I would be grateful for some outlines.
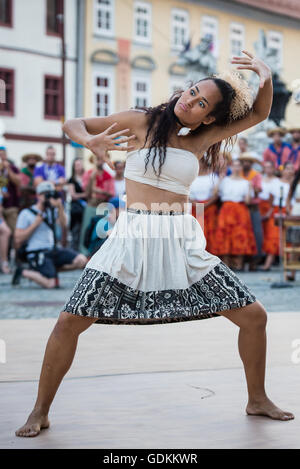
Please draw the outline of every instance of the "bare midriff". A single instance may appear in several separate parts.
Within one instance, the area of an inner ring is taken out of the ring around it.
[[[154,211],[161,210],[167,212],[172,211],[187,211],[189,199],[187,195],[179,194],[162,189],[157,188],[153,186],[125,178],[126,184],[126,202],[127,208],[145,209]]]

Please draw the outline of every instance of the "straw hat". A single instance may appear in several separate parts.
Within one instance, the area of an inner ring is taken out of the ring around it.
[[[250,152],[244,152],[236,159],[241,160],[247,160],[252,162],[253,163],[257,163],[261,165],[262,165],[262,162]]]
[[[286,129],[285,129],[281,127],[275,127],[271,129],[270,128],[267,132],[267,136],[269,137],[273,137],[271,136],[275,133],[279,133],[283,136],[287,133]]]
[[[35,158],[37,162],[42,161],[43,159],[39,154],[30,153],[23,155],[22,160],[22,161],[26,163],[30,158]]]

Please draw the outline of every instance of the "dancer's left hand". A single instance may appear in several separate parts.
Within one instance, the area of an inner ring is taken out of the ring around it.
[[[236,64],[240,65],[236,68],[241,70],[244,69],[254,71],[259,76],[260,80],[260,88],[262,88],[267,80],[271,78],[272,75],[270,67],[266,64],[260,59],[249,52],[245,50],[241,51],[247,56],[238,57],[234,56],[231,61],[232,64]]]

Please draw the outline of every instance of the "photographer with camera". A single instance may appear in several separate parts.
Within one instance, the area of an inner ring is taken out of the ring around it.
[[[84,268],[87,262],[87,258],[83,255],[71,249],[56,246],[56,220],[63,229],[67,224],[67,220],[61,199],[52,182],[48,181],[44,181],[39,183],[36,190],[37,196],[37,203],[21,211],[18,217],[15,233],[15,243],[17,251],[17,258],[29,263],[29,269],[24,269],[21,264],[16,268],[12,280],[12,284],[15,285],[19,283],[22,276],[32,280],[45,288],[52,288],[56,287],[57,270],[71,270]]]

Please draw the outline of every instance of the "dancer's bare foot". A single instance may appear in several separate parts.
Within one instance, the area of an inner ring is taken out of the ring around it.
[[[245,411],[249,415],[257,415],[266,416],[272,419],[285,421],[294,419],[295,418],[293,414],[289,412],[284,411],[279,408],[269,399],[266,396],[263,400],[254,402],[249,401]]]
[[[16,436],[25,437],[34,437],[38,435],[42,429],[45,429],[49,427],[50,423],[48,419],[47,415],[42,415],[39,411],[35,411],[33,410],[31,414],[29,416],[27,421],[25,425],[19,428],[15,433]]]

